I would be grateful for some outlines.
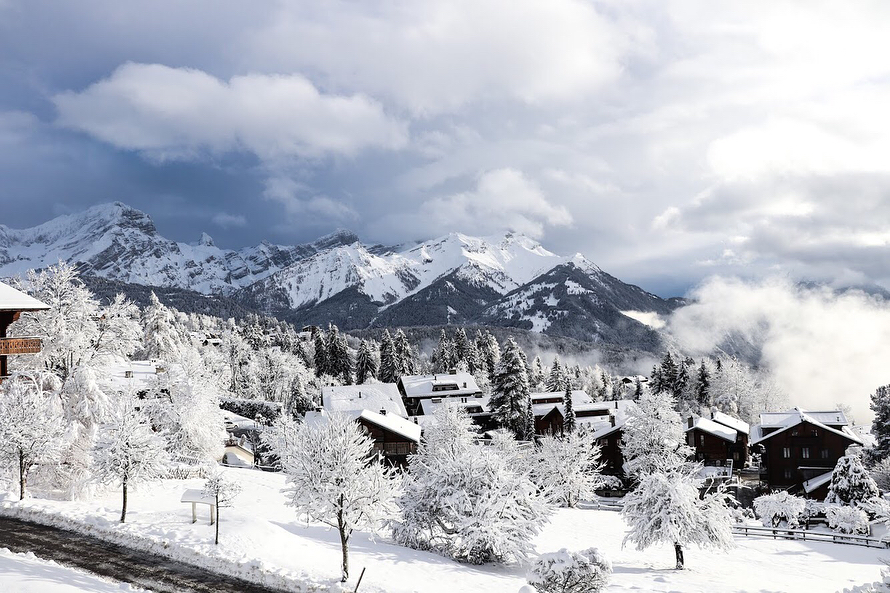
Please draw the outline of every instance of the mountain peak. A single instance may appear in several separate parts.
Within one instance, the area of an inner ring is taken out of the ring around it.
[[[312,245],[319,249],[327,249],[333,247],[348,245],[359,242],[359,238],[354,232],[344,229],[339,228],[332,232],[323,236],[312,242]]]
[[[211,247],[215,246],[214,242],[211,236],[205,232],[202,232],[202,234],[198,244],[202,246],[206,246]]]

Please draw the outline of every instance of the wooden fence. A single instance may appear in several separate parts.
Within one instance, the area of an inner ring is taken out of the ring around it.
[[[743,526],[737,525],[732,527],[734,533],[738,535],[762,537],[770,537],[774,539],[784,539],[808,541],[822,541],[841,544],[856,545],[875,548],[890,548],[890,542],[868,536],[796,529],[763,527],[759,526]]]

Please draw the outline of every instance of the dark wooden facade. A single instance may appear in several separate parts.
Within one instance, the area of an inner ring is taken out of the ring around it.
[[[559,435],[563,434],[564,423],[564,419],[563,415],[558,408],[554,406],[547,414],[535,417],[535,431],[536,435]]]
[[[624,477],[624,460],[621,445],[621,441],[623,434],[623,427],[617,427],[597,439],[597,443],[601,449],[601,455],[600,460],[603,465],[601,472],[604,474],[619,477]]]
[[[729,459],[738,460],[733,458],[733,451],[735,447],[735,442],[731,442],[726,439],[715,435],[696,427],[691,429],[686,432],[687,444],[695,449],[695,459],[709,465]]]
[[[417,447],[416,442],[404,436],[386,429],[371,421],[361,416],[358,421],[365,431],[374,441],[374,448],[381,453],[386,460],[391,464],[403,467],[407,465],[407,459],[408,455],[416,453]]]
[[[794,426],[780,431],[776,431],[759,442],[764,448],[761,465],[762,469],[762,478],[773,488],[785,488],[802,491],[803,482],[832,470],[851,444],[857,444],[851,438],[806,421],[802,422]],[[811,492],[810,497],[816,498]]]
[[[11,338],[7,337],[7,331],[9,326],[18,319],[22,311],[0,310],[0,381],[8,375],[8,356],[19,354],[32,354],[40,352],[43,344],[39,338]]]

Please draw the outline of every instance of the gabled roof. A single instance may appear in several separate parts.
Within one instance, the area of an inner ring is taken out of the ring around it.
[[[742,420],[733,417],[727,414],[714,410],[711,415],[711,420],[718,423],[733,429],[740,433],[746,434],[746,435],[750,434],[750,425]]]
[[[421,400],[420,404],[423,415],[431,416],[435,413],[436,409],[443,405],[454,405],[463,408],[471,408],[477,406],[482,407],[482,413],[488,413],[489,400],[488,396],[477,397],[473,396],[446,396],[443,392],[441,399],[438,396],[434,398],[426,398]],[[469,414],[472,416],[479,412]],[[466,399],[466,402],[461,400]]]
[[[803,482],[804,489],[808,494],[831,481],[833,474],[833,470],[829,471]]]
[[[481,391],[471,373],[459,372],[454,374],[446,373],[431,375],[406,375],[401,377],[400,381],[406,397],[424,397],[472,395]],[[456,385],[458,389],[445,391],[433,391],[433,386]]]
[[[322,386],[322,406],[329,412],[351,412],[365,410],[377,412],[385,409],[388,413],[406,417],[407,415],[402,398],[395,383],[376,383],[372,384],[337,386]]]
[[[4,283],[0,282],[0,311],[29,311],[46,310],[51,307],[26,294]]]
[[[421,427],[413,422],[393,414],[382,414],[368,410],[363,410],[358,417],[396,434],[404,437],[417,443],[419,443],[421,435]]]
[[[687,428],[686,432],[697,429],[728,441],[732,443],[736,441],[738,433],[735,429],[730,428],[707,418],[700,417],[695,419],[692,427]]]
[[[796,408],[787,412],[779,413],[767,413],[761,414],[762,423],[752,428],[751,437],[751,445],[757,444],[800,424],[806,422],[844,437],[857,444],[862,445],[863,441],[846,426],[834,428],[821,422],[805,411]],[[768,434],[763,434],[763,428],[771,428],[778,429]],[[817,412],[822,418],[827,412]]]
[[[627,420],[626,417],[619,420],[617,420],[614,426],[607,426],[600,429],[594,432],[591,438],[595,440],[608,436],[622,429]]]

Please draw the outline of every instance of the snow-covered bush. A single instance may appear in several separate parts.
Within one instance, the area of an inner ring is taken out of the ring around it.
[[[855,507],[827,504],[825,507],[825,512],[830,528],[843,533],[852,534],[856,533],[863,534],[867,534],[869,530],[869,522],[868,517],[863,510]]]
[[[791,495],[784,491],[781,491],[759,497],[754,500],[754,508],[757,515],[765,527],[778,527],[784,522],[791,528],[799,527],[801,519],[806,509],[806,502],[803,498]]]
[[[607,584],[612,571],[611,563],[596,547],[576,552],[564,548],[554,553],[541,554],[530,570],[528,581],[539,593],[594,593],[599,591]]]
[[[827,504],[851,505],[855,506],[867,500],[879,496],[879,491],[875,482],[864,467],[859,455],[846,455],[839,459],[833,472],[828,494],[825,500]]]

